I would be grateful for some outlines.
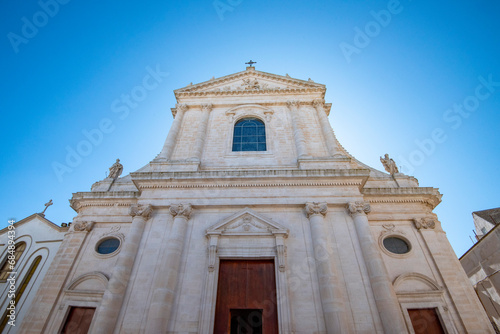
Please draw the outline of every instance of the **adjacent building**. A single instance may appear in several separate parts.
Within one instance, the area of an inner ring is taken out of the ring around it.
[[[495,208],[486,210],[478,211],[472,213],[477,241],[460,259],[460,261],[493,325],[497,333],[500,333],[500,230],[498,227],[500,224],[500,208]]]
[[[0,231],[0,306],[1,314],[0,333],[9,334],[17,333],[25,317],[39,287],[48,270],[50,264],[53,260],[62,241],[69,228],[68,226],[61,227],[46,219],[44,213],[38,213],[16,222],[12,221],[12,224]],[[7,308],[13,303],[14,307]]]
[[[442,201],[438,189],[419,186],[416,178],[399,173],[393,160],[387,155],[381,159],[387,173],[365,165],[347,152],[337,140],[328,120],[331,104],[324,102],[326,87],[316,82],[262,72],[251,66],[244,71],[175,90],[177,104],[172,110],[174,119],[161,153],[142,168],[125,176],[121,176],[122,166],[118,160],[110,169],[109,177],[94,184],[89,192],[74,192],[70,205],[77,213],[21,327],[21,333],[74,333],[76,328],[83,333],[301,333],[494,333],[480,303],[449,243],[433,210]],[[370,141],[360,133],[360,140]]]

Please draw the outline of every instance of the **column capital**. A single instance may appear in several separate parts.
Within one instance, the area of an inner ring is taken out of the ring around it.
[[[84,232],[82,231],[90,232],[92,229],[94,225],[94,222],[88,221],[77,221],[72,224],[72,227],[73,231],[78,232]]]
[[[356,202],[351,202],[347,204],[347,209],[350,214],[354,216],[354,215],[365,214],[369,213],[371,210],[370,204],[368,202],[358,201],[354,201]]]
[[[178,104],[180,103],[176,104],[176,109],[179,113],[179,111],[183,112],[187,111],[189,107],[188,105],[184,103],[180,104]]]
[[[431,218],[414,218],[413,221],[414,225],[417,230],[426,229],[434,229],[436,225],[435,221]]]
[[[325,100],[321,98],[317,98],[312,101],[312,103],[315,108],[319,108],[319,107],[323,108],[325,103]]]
[[[328,210],[327,203],[325,202],[307,202],[305,206],[305,210],[308,217],[309,218],[312,216],[316,215],[320,215],[325,216]]]
[[[288,108],[292,109],[293,108],[298,108],[302,103],[302,101],[298,100],[289,100],[285,103],[287,104]]]
[[[213,108],[213,104],[211,103],[203,103],[205,104],[201,104],[201,107],[202,111],[206,111],[210,112]]]
[[[189,219],[190,215],[191,215],[193,210],[191,205],[189,204],[172,204],[169,209],[170,214],[174,217],[178,217],[176,216],[182,217],[186,219]]]
[[[135,205],[131,205],[129,213],[133,218],[137,216],[139,216],[145,219],[146,220],[148,220],[154,208],[150,205],[141,205],[133,204]]]

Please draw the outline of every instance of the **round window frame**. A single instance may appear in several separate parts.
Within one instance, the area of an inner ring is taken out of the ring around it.
[[[411,242],[405,237],[399,234],[395,234],[391,233],[391,234],[382,235],[379,239],[379,246],[385,254],[386,254],[392,257],[399,258],[406,258],[410,256],[413,252],[413,247]],[[409,250],[407,253],[402,254],[394,253],[387,249],[384,244],[383,241],[388,238],[395,238],[403,240],[408,246]]]
[[[100,258],[109,258],[114,256],[119,253],[122,247],[123,243],[123,238],[117,235],[108,235],[98,240],[95,245],[94,250],[95,255]],[[116,239],[119,241],[119,245],[117,249],[110,253],[106,254],[102,254],[98,252],[98,248],[100,244],[107,240],[111,240],[109,239]]]

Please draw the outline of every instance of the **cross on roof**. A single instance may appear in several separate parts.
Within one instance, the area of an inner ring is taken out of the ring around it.
[[[250,67],[254,67],[252,65],[258,62],[254,62],[251,60],[248,62],[244,64],[249,64]]]

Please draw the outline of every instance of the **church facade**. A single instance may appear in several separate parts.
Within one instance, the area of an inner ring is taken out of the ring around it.
[[[94,184],[90,192],[74,193],[70,204],[78,213],[35,297],[32,306],[21,327],[21,333],[74,333],[76,327],[83,333],[294,333],[493,333],[491,326],[433,210],[442,198],[437,189],[419,186],[415,178],[398,172],[394,162],[387,156],[380,158],[388,173],[379,171],[356,160],[338,142],[328,120],[331,104],[324,102],[326,87],[318,83],[261,72],[250,66],[244,71],[176,90],[177,105],[172,110],[174,120],[162,150],[156,158],[139,170],[122,177],[119,160],[111,167],[109,177]]]

